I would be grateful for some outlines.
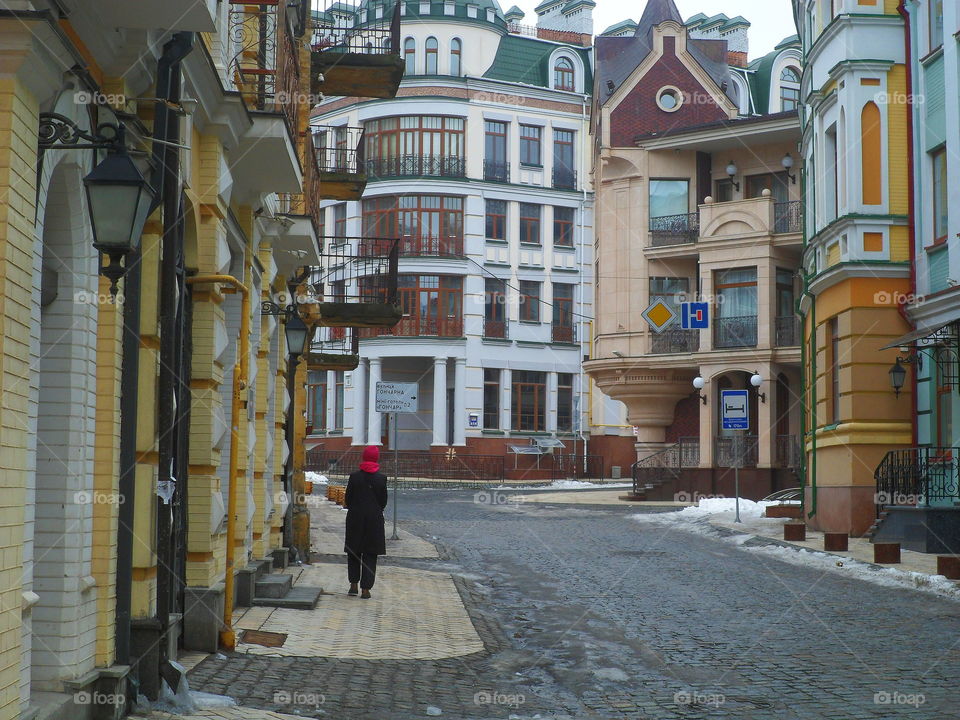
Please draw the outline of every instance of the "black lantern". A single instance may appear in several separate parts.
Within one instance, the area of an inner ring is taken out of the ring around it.
[[[906,370],[903,366],[899,357],[897,357],[895,365],[890,368],[889,372],[891,383],[897,397],[904,384],[906,375]]]
[[[117,281],[125,274],[120,262],[129,252],[138,248],[145,223],[156,198],[154,190],[143,176],[126,151],[121,132],[114,150],[84,178],[94,237],[94,247],[110,258],[110,265],[102,269],[102,274],[111,280],[111,293],[115,296],[117,292]]]
[[[293,312],[286,317],[285,331],[284,329],[288,353],[295,363],[305,351],[308,337],[308,330],[307,326],[297,313]]]

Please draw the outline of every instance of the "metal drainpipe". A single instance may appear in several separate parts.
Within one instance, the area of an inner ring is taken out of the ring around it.
[[[234,363],[232,383],[231,422],[231,441],[229,461],[226,560],[223,627],[220,633],[220,641],[224,648],[231,651],[235,649],[236,639],[232,624],[235,554],[235,543],[240,430],[243,397],[247,387],[250,325],[250,295],[248,286],[230,275],[199,275],[187,278],[186,282],[191,285],[217,283],[229,284],[241,295],[241,312],[240,339],[238,347],[238,360]],[[244,271],[249,273],[249,260]]]
[[[588,456],[587,437],[584,432],[583,420],[584,416],[583,405],[585,395],[584,388],[583,354],[584,344],[583,330],[589,327],[580,316],[581,335],[579,345],[578,371],[579,379],[580,406],[578,416],[579,433],[583,448],[583,471],[585,476],[587,471]],[[584,157],[585,153],[581,151],[581,161],[584,165],[579,212],[579,242],[576,252],[576,260],[578,265],[583,266],[584,248],[584,216],[587,192],[585,185],[586,174]],[[581,134],[585,134],[589,139],[589,132],[583,132],[587,122],[586,106],[588,97],[585,93],[582,99],[582,117]],[[584,269],[580,266],[579,271],[580,297],[580,306],[582,310],[584,297]],[[592,307],[595,307],[596,299],[594,292]],[[594,279],[594,287],[596,287],[596,279]],[[586,428],[589,433],[591,428]]]
[[[804,284],[797,310],[798,314],[802,319],[802,325],[806,326],[806,315],[801,308],[802,297],[807,297],[811,299],[810,315],[811,323],[810,346],[810,361],[811,365],[810,376],[813,380],[809,383],[810,389],[810,398],[811,460],[810,465],[811,507],[807,515],[808,519],[816,515],[817,507],[817,421],[816,374],[817,370],[816,357],[816,298],[809,290],[809,276],[801,269],[800,273]],[[806,425],[807,415],[805,399],[807,393],[803,392],[804,399],[801,403],[801,436],[805,451],[800,454],[803,459],[803,471],[805,476],[807,467],[805,447],[806,441]],[[801,369],[805,368],[805,357],[807,353],[806,342],[801,329]]]
[[[154,158],[160,155],[163,159],[157,170],[161,179],[163,214],[163,234],[159,290],[160,366],[157,384],[157,417],[160,434],[158,442],[158,483],[172,481],[174,435],[172,431],[176,421],[174,408],[176,339],[174,335],[177,298],[177,260],[180,250],[177,244],[180,206],[180,150],[170,143],[179,143],[179,118],[162,102],[158,102],[153,126],[165,128],[165,143],[154,143]],[[159,663],[161,676],[175,678],[169,667],[167,636],[169,629],[170,590],[174,581],[171,553],[171,515],[173,507],[156,498],[157,579],[156,584],[156,612],[160,628]],[[180,62],[193,48],[194,33],[177,33],[164,47],[163,55],[158,63],[157,96],[176,104],[180,96]]]

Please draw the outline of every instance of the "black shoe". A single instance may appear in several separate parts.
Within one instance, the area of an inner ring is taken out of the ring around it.
[[[363,589],[361,595],[360,594],[361,599],[370,599],[371,595],[369,589]]]
[[[358,589],[356,584],[352,584],[347,592],[348,595],[354,595],[354,596],[358,594]]]

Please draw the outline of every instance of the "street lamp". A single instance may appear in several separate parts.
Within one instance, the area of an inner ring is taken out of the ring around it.
[[[735,178],[738,172],[738,169],[735,163],[731,160],[726,167],[726,171],[736,191],[739,192],[740,190],[740,183],[736,182],[734,178]]]
[[[899,397],[900,392],[904,385],[906,374],[906,370],[903,366],[900,357],[896,357],[895,365],[890,368],[889,373],[891,381],[891,384],[895,392],[896,397]]]
[[[751,384],[754,388],[758,388],[762,385],[763,381],[763,377],[757,372],[755,372],[750,379]],[[764,404],[766,400],[765,393],[761,393],[758,390],[758,397]]]
[[[306,352],[306,347],[308,335],[308,330],[307,326],[297,313],[295,312],[287,316],[284,330],[287,348],[289,354],[294,365],[298,364],[300,356]]]
[[[781,162],[783,167],[787,173],[787,177],[791,180],[793,184],[796,184],[796,174],[791,174],[790,171],[794,166],[794,160],[789,152],[786,153]]]
[[[701,391],[705,386],[705,381],[703,377],[698,375],[692,382],[693,386],[698,392],[698,397],[705,406],[707,403],[707,398]]]
[[[156,199],[155,191],[143,176],[127,152],[123,139],[123,127],[121,124],[115,145],[104,160],[91,171],[83,180],[85,186],[94,238],[93,244],[96,249],[110,258],[110,264],[101,269],[101,273],[111,281],[110,292],[115,297],[118,291],[117,283],[126,271],[120,262],[125,256],[139,247],[144,226]]]

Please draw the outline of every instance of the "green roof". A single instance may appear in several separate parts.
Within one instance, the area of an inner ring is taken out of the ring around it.
[[[777,58],[785,48],[792,46],[799,46],[799,37],[795,35],[786,38],[777,45],[774,50],[766,55],[756,59],[749,63],[748,68],[751,72],[748,75],[755,107],[761,114],[765,114],[769,111],[771,79],[773,66]]]
[[[630,19],[626,19],[609,27],[599,35],[607,35],[627,29],[631,31],[635,31],[638,23]]]
[[[578,7],[583,6],[596,7],[597,3],[592,0],[571,0],[566,3],[562,9],[563,12],[567,12],[572,10]]]
[[[579,54],[587,75],[584,79],[584,88],[588,89],[592,87],[589,50],[565,45],[560,45],[517,35],[507,35],[501,38],[496,57],[483,77],[544,87],[549,87],[550,70],[549,65],[549,57],[557,47],[564,47],[573,52]]]
[[[709,28],[717,25],[721,31],[740,26],[751,26],[750,22],[740,15],[730,18],[722,13],[709,17],[702,13],[697,13],[688,19],[684,24],[688,27]]]

